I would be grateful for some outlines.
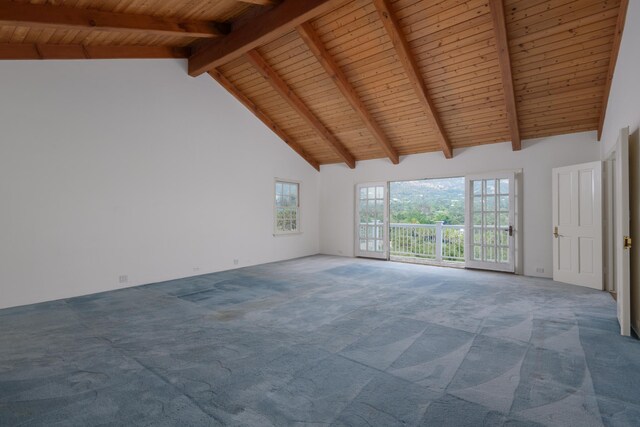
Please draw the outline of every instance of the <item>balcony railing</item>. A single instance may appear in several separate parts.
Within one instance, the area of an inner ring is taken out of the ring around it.
[[[464,225],[445,225],[442,221],[435,224],[406,224],[394,223],[390,224],[390,255],[395,257],[414,258],[438,263],[447,262],[464,262]]]

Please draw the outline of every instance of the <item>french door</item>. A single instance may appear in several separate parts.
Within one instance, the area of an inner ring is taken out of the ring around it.
[[[378,183],[370,183],[358,184],[356,187],[356,233],[355,252],[356,256],[385,259],[388,259],[388,189],[386,181]]]
[[[466,267],[511,272],[515,272],[515,239],[514,235],[515,207],[515,176],[513,172],[500,172],[466,177],[466,205],[465,228]]]

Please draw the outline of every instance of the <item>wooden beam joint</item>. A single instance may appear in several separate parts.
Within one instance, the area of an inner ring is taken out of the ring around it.
[[[197,76],[209,70],[216,68],[241,56],[251,50],[259,47],[291,31],[297,26],[313,18],[334,8],[345,0],[284,0],[276,6],[253,18],[242,22],[242,25],[235,29],[229,34],[206,44],[191,56],[189,60],[189,75]]]

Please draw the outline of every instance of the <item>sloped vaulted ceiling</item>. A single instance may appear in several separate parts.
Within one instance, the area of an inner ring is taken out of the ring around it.
[[[0,59],[59,59],[188,57],[191,76],[208,72],[316,169],[323,164],[343,162],[354,168],[357,160],[385,158],[397,164],[399,156],[439,150],[446,157],[454,156],[456,148],[511,140],[514,151],[520,149],[522,139],[601,129],[622,31],[628,0],[313,0],[217,0],[105,0],[63,0],[50,3],[0,0]]]

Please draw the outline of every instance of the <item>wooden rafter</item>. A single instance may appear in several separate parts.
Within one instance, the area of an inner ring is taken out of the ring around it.
[[[345,0],[284,0],[283,2],[250,20],[243,22],[241,27],[236,28],[229,34],[217,40],[209,42],[192,55],[189,61],[189,75],[197,76],[207,71],[218,67],[230,61],[291,31],[297,26],[335,7]]]
[[[251,50],[244,55],[251,63],[279,94],[316,132],[332,149],[351,169],[355,168],[355,159],[335,136],[326,127],[276,72],[264,59],[256,50]]]
[[[107,12],[97,10],[76,8],[65,6],[55,6],[44,4],[19,3],[7,1],[0,1],[0,25],[20,26],[44,28],[52,28],[64,30],[82,30],[111,31],[131,33],[141,33],[153,35],[167,35],[200,38],[220,37],[224,34],[219,25],[209,22],[184,22],[167,18],[161,18],[152,16]]]
[[[596,130],[599,138],[606,138],[602,128],[613,111],[606,111],[614,90],[611,86],[617,60],[623,61],[620,43],[627,9],[634,5],[628,0],[595,1],[589,6],[582,0],[561,0],[551,10],[531,0],[452,1],[443,14],[442,1],[412,0],[375,0],[379,13],[371,0],[225,0],[225,7],[209,7],[213,0],[155,0],[151,9],[143,1],[123,0],[112,2],[49,0],[0,0],[0,59],[189,58],[192,66],[198,55],[211,55],[220,70],[288,134],[320,163],[342,161],[325,141],[270,87],[243,56],[252,48],[265,53],[265,59],[355,159],[394,158],[380,143],[385,135],[397,152],[408,155],[433,150],[476,145],[512,140],[515,149],[520,139]],[[303,45],[305,22],[310,22],[322,44],[313,51],[319,59],[311,58],[314,44]],[[204,37],[184,37],[191,19],[206,27]],[[300,133],[308,131],[314,139],[313,148]],[[311,71],[322,65],[320,76]],[[170,36],[153,36],[153,30]],[[225,22],[225,27],[216,27],[215,22]],[[293,114],[293,120],[278,119]],[[384,134],[373,128],[377,124]]]
[[[601,139],[603,130],[611,87],[623,34],[629,0],[621,0],[618,15],[611,54],[608,71],[600,113],[597,135],[598,140]]]
[[[277,3],[277,0],[237,0],[243,3],[245,3],[263,6],[268,6],[273,5]]]
[[[320,169],[319,163],[314,159],[297,143],[293,140],[251,100],[246,96],[218,70],[212,70],[207,73],[222,86],[269,128],[313,167],[319,171]]]
[[[512,148],[515,152],[521,149],[521,141],[517,109],[513,81],[511,64],[504,11],[503,0],[489,0],[490,6],[500,67],[502,83],[509,127],[511,136]]]
[[[453,153],[452,147],[436,109],[430,97],[424,80],[420,72],[416,61],[410,50],[410,48],[395,15],[392,10],[391,5],[389,0],[373,0],[375,6],[381,18],[381,20],[389,36],[407,76],[413,86],[417,96],[438,135],[440,144],[446,158],[453,158]]]
[[[0,43],[0,60],[31,60],[54,59],[131,59],[142,58],[146,59],[159,58],[187,58],[190,52],[190,48],[180,48],[157,46],[135,46],[131,45],[113,46],[71,45],[32,44]]]
[[[309,22],[307,22],[297,28],[298,32],[306,44],[353,109],[360,117],[364,124],[374,137],[393,164],[399,164],[399,155],[390,142],[384,132],[368,110],[348,80],[346,76],[329,53],[321,40]]]

